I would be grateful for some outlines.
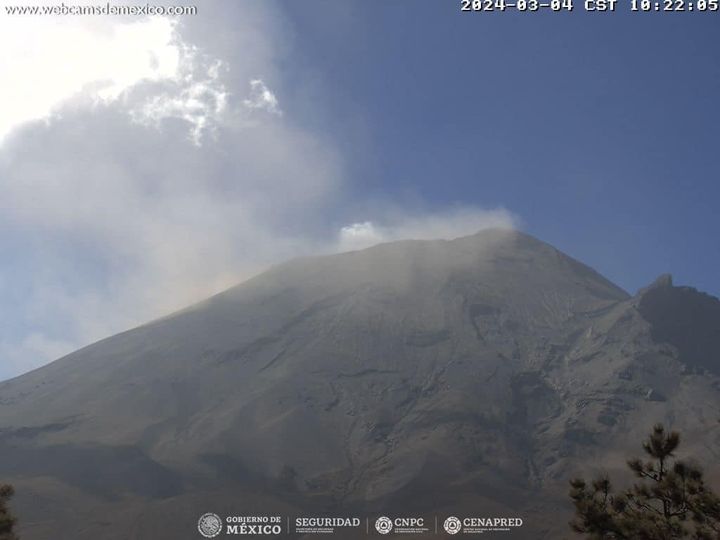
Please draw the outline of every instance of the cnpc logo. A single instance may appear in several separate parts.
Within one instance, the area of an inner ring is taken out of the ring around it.
[[[424,518],[420,517],[400,517],[393,519],[386,516],[381,516],[376,520],[375,525],[376,530],[381,534],[388,534],[394,530],[405,532],[411,530],[424,528]]]

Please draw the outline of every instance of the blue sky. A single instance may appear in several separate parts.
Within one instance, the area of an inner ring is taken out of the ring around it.
[[[344,14],[334,14],[329,2],[289,2],[297,47],[290,71],[317,70],[322,78],[327,111],[323,126],[341,141],[360,191],[420,194],[425,201],[440,205],[466,201],[487,206],[502,205],[520,216],[525,230],[587,262],[631,292],[648,283],[660,272],[673,272],[677,281],[720,294],[717,272],[720,255],[718,228],[720,113],[720,42],[717,14],[633,14],[624,9],[612,14],[586,14],[577,9],[571,14],[460,14],[453,2],[392,0],[380,2],[343,2]]]
[[[720,295],[716,274],[720,253],[717,231],[720,54],[717,13],[673,14],[583,13],[579,3],[572,14],[460,13],[456,2],[419,0],[256,2],[206,1],[197,15],[177,19],[0,17],[0,46],[15,53],[0,59],[0,71],[15,83],[0,88],[0,250],[9,255],[0,261],[0,380],[29,370],[85,344],[187,305],[289,257],[348,249],[404,237],[453,237],[488,226],[516,225],[590,265],[632,293],[666,271],[680,282]]]

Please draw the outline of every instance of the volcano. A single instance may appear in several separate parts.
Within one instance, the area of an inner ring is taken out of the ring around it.
[[[570,539],[568,481],[573,475],[623,471],[626,459],[641,452],[639,442],[657,421],[682,432],[683,451],[705,464],[709,481],[720,478],[720,300],[687,287],[676,287],[666,275],[633,297],[585,265],[532,237],[513,230],[489,230],[450,241],[399,241],[359,251],[290,261],[187,309],[88,346],[35,371],[0,384],[0,479],[16,486],[14,504],[22,540],[196,539],[199,515],[360,516],[363,526],[346,537],[373,535],[374,516],[436,516],[463,515],[520,517],[523,525],[498,538]]]

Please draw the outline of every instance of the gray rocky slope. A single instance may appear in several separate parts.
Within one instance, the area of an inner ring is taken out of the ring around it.
[[[450,241],[402,241],[344,254],[291,261],[186,310],[84,348],[41,369],[0,384],[0,479],[16,484],[22,539],[197,539],[195,524],[200,513],[309,515],[508,515],[524,517],[525,524],[512,538],[569,538],[567,480],[575,474],[622,470],[625,459],[640,452],[639,441],[657,420],[684,432],[683,452],[697,457],[716,481],[720,454],[720,301],[689,288],[675,287],[667,276],[632,297],[586,266],[528,235],[506,230],[492,230]]]

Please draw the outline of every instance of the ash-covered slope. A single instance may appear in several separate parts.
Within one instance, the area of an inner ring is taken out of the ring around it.
[[[720,391],[711,369],[717,373],[717,300],[710,297],[675,299],[675,288],[664,280],[632,299],[597,273],[538,240],[514,231],[493,230],[451,241],[404,241],[339,255],[292,261],[182,312],[92,345],[41,369],[0,385],[0,478],[16,484],[23,538],[193,538],[196,517],[209,509],[231,513],[334,514],[480,512],[521,515],[527,523],[515,537],[557,538],[565,534],[567,478],[590,463],[614,469],[655,420],[681,426],[700,459],[718,451]],[[698,316],[698,324],[689,327],[670,322],[678,304]],[[701,346],[689,346],[696,327],[704,337]]]

